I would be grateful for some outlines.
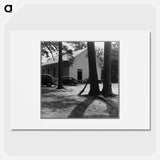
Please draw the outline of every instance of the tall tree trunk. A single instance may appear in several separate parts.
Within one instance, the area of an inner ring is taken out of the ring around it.
[[[87,42],[88,52],[88,56],[89,68],[89,72],[90,88],[89,95],[91,95],[96,96],[100,94],[100,92],[98,82],[97,69],[96,64],[96,60],[95,49],[94,42]]]
[[[104,64],[103,79],[103,85],[102,94],[106,97],[113,95],[111,87],[111,42],[105,42],[104,45]]]
[[[58,89],[62,89],[63,88],[62,77],[63,73],[61,72],[63,72],[62,68],[63,70],[62,65],[62,42],[59,42],[59,56],[58,69]]]

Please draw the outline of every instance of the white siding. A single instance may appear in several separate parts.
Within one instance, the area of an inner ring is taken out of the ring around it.
[[[89,77],[88,62],[87,50],[84,50],[83,52],[76,56],[73,62],[73,63],[69,68],[69,76],[73,77],[73,78],[77,79],[77,71],[78,69],[82,69],[82,80],[84,80],[88,78]],[[98,78],[100,81],[101,77],[101,69],[98,64],[97,62],[97,68]]]

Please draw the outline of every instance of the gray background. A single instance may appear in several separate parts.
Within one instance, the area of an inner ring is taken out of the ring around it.
[[[5,82],[6,87],[5,98],[9,96],[9,85],[6,86],[9,81],[9,64],[8,60],[9,52],[8,44],[9,40],[9,31],[12,30],[119,30],[148,30],[152,32],[152,53],[154,53],[155,43],[155,9],[150,5],[94,5],[26,5],[5,25],[5,52],[7,53],[5,56],[5,64],[6,74],[5,72],[6,84]],[[105,155],[152,155],[155,151],[155,119],[152,118],[152,126],[151,131],[85,131],[28,131],[14,132],[10,130],[9,123],[9,100],[6,98],[5,105],[5,151],[10,155],[82,155]],[[155,108],[152,107],[152,117],[155,115]],[[154,101],[152,101],[152,105],[154,106]]]

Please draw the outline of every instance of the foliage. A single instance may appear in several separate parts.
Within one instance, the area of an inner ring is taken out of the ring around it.
[[[113,43],[112,42],[111,51],[111,79],[112,83],[118,83],[119,77],[119,42],[118,41]]]
[[[96,49],[95,53],[96,51],[96,56],[98,59],[100,63],[99,64],[101,68],[103,67],[104,59],[104,50],[101,48],[96,48],[95,51]]]
[[[73,50],[70,49],[66,51],[65,54],[66,54],[69,61],[68,60],[69,64],[73,64],[74,58],[73,54]]]
[[[74,51],[80,50],[86,48],[87,47],[87,43],[86,42],[82,42],[78,41],[80,42],[76,41],[78,42],[69,42],[72,46],[74,49]]]
[[[49,58],[51,54],[53,61],[54,59],[54,55],[58,50],[58,42],[48,41],[42,41],[41,44],[41,56],[47,56],[45,57]]]
[[[119,63],[117,59],[112,59],[111,62],[111,82],[114,83],[118,83],[119,75],[119,68],[118,70],[119,66],[118,67]]]
[[[118,72],[119,64],[119,43],[117,40],[116,42],[112,42],[111,49],[111,79],[112,83],[117,83],[119,78],[119,74],[118,76],[119,70]],[[102,75],[103,75],[103,71],[104,55],[104,50],[101,48],[97,48],[96,51],[96,55],[100,62],[100,64],[102,68]],[[101,77],[103,78],[103,76]]]
[[[48,41],[42,41],[41,44],[41,56],[47,56],[45,57],[49,59],[47,61],[52,59],[50,58],[51,56],[53,61],[57,59],[59,52],[59,47],[58,43],[60,42]],[[61,43],[63,44],[62,47],[62,55],[67,55],[69,62],[72,63],[74,59],[73,54],[73,50],[68,48],[68,44],[67,46],[66,43]]]

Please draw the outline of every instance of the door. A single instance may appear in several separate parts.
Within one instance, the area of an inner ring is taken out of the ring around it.
[[[77,72],[77,79],[78,81],[82,81],[82,69],[78,69]]]

